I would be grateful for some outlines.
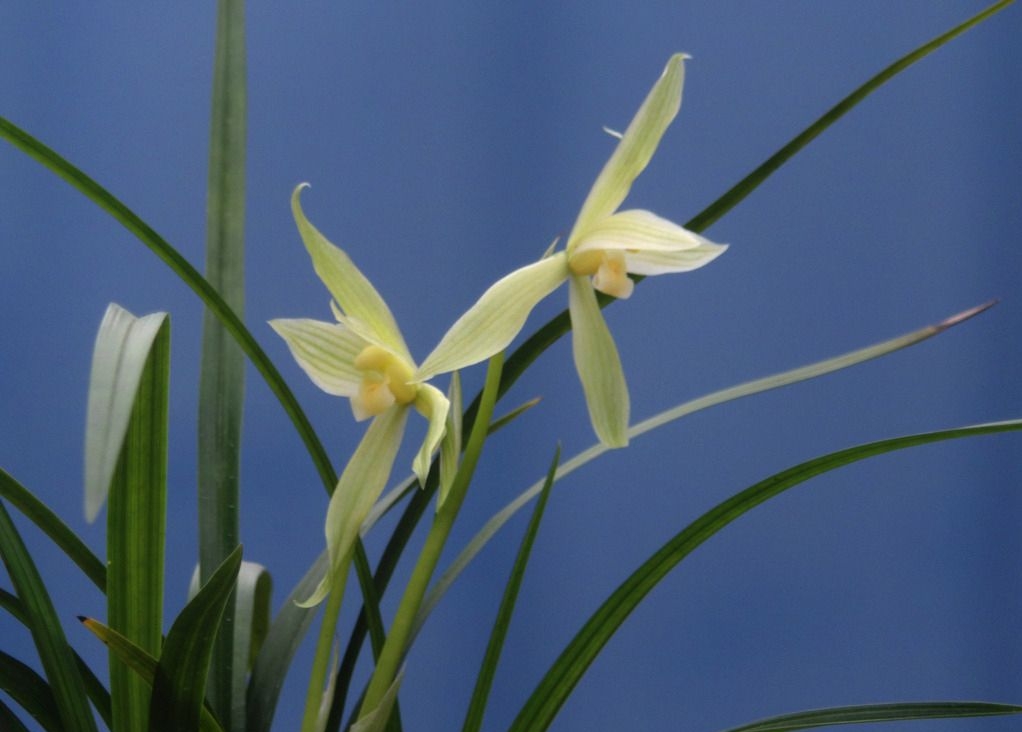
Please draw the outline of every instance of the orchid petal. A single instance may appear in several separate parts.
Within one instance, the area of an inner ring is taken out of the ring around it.
[[[577,256],[587,251],[615,250],[671,252],[695,248],[712,242],[696,233],[690,231],[669,220],[645,210],[629,210],[616,213],[591,226],[578,241],[571,255]]]
[[[354,366],[354,359],[368,345],[367,341],[343,325],[308,319],[276,319],[268,323],[286,342],[294,358],[314,383],[321,389],[330,394],[347,397],[357,394],[363,376]]]
[[[355,265],[345,252],[327,240],[319,230],[306,218],[300,204],[300,192],[309,184],[301,184],[295,188],[291,198],[292,211],[302,239],[312,259],[315,271],[330,292],[345,315],[358,324],[357,330],[365,329],[371,332],[373,340],[400,354],[408,361],[412,359],[394,318],[385,302],[366,277]]]
[[[373,420],[344,470],[330,499],[325,529],[330,568],[309,599],[297,604],[303,607],[312,607],[322,601],[331,590],[338,569],[348,558],[359,535],[359,530],[368,513],[388,482],[394,461],[401,443],[409,409],[396,405]]]
[[[626,198],[633,182],[646,166],[654,153],[664,133],[680,109],[684,76],[684,54],[675,54],[668,62],[660,78],[652,88],[599,175],[584,203],[569,237],[567,247],[569,253],[573,253],[577,236],[584,234],[590,226],[613,213]]]
[[[428,384],[420,384],[414,406],[428,419],[427,433],[419,450],[413,461],[413,470],[419,482],[420,487],[425,487],[431,463],[431,459],[445,433],[447,418],[450,407],[450,403],[445,395],[438,389]]]
[[[491,286],[468,311],[459,318],[443,337],[415,374],[415,380],[424,381],[437,374],[452,371],[483,361],[507,347],[523,327],[530,312],[541,300],[557,288],[568,276],[566,253],[562,251],[512,272]]]
[[[629,395],[617,349],[598,305],[592,285],[586,276],[572,276],[569,282],[569,307],[572,325],[572,342],[575,365],[582,383],[593,428],[602,443],[609,447],[622,447],[628,445]]]
[[[461,383],[458,371],[454,371],[451,376],[448,394],[450,405],[447,418],[446,430],[440,448],[439,481],[437,496],[437,511],[442,506],[452,485],[459,466],[459,461],[462,450],[462,412],[463,414]]]
[[[708,241],[694,248],[670,252],[645,251],[625,253],[626,264],[627,270],[631,273],[646,276],[691,271],[707,264],[722,254],[727,249],[729,245],[719,245]]]

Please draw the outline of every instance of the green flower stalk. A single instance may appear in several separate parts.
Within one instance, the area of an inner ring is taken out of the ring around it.
[[[514,272],[497,282],[455,323],[418,371],[420,378],[466,366],[459,358],[476,362],[506,347],[520,330],[533,307],[567,279],[569,283],[569,308],[572,322],[574,362],[583,387],[593,428],[602,443],[610,447],[621,447],[628,443],[629,398],[620,358],[595,297],[596,290],[621,299],[631,296],[634,283],[628,274],[645,276],[690,271],[706,265],[727,249],[646,210],[618,210],[628,194],[632,184],[651,159],[663,135],[680,109],[686,54],[674,54],[636,114],[591,189],[570,232],[565,249]]]

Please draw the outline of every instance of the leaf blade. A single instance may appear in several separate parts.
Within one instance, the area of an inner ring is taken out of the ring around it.
[[[726,732],[787,732],[831,725],[928,719],[944,719],[987,716],[1002,716],[1022,713],[1022,706],[982,702],[937,701],[933,702],[913,702],[846,706],[804,711],[772,717],[731,729]]]

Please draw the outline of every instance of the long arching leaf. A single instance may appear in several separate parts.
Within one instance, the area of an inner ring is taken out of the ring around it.
[[[610,638],[649,592],[683,559],[708,539],[748,511],[785,491],[818,475],[857,461],[893,451],[950,439],[1020,430],[1022,423],[1021,419],[906,436],[869,443],[825,455],[803,463],[771,476],[744,490],[705,513],[667,542],[623,582],[589,619],[556,660],[530,696],[510,728],[510,732],[540,732],[547,729],[575,686]]]
[[[788,732],[825,726],[879,722],[1012,715],[1022,713],[1022,706],[981,702],[935,701],[846,706],[805,711],[772,717],[731,729],[726,732]]]

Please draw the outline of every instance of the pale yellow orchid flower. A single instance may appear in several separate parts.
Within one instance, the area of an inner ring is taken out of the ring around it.
[[[650,275],[690,271],[709,263],[727,249],[646,210],[618,211],[636,178],[649,162],[661,138],[680,108],[684,78],[684,53],[673,56],[622,136],[612,155],[597,178],[568,237],[565,249],[512,273],[494,284],[454,325],[420,367],[418,376],[424,378],[480,360],[478,353],[494,353],[506,347],[519,332],[533,307],[567,279],[569,283],[569,304],[573,333],[573,354],[595,432],[605,445],[618,448],[628,443],[629,396],[618,352],[599,308],[594,289],[621,299],[631,296],[634,283],[627,274]]]
[[[413,462],[413,472],[424,486],[432,457],[444,435],[450,404],[443,393],[415,375],[416,367],[393,316],[382,297],[344,251],[332,244],[308,221],[300,205],[301,184],[292,194],[291,205],[297,227],[317,273],[333,297],[331,306],[337,322],[302,319],[276,319],[269,323],[284,339],[295,359],[315,384],[328,393],[349,398],[356,421],[372,418],[372,422],[343,472],[329,502],[326,520],[326,535],[332,570],[344,562],[354,545],[363,522],[387,483],[402,439],[409,409],[414,408],[429,420],[426,436]],[[327,595],[337,572],[329,571],[315,592],[303,605],[315,605]]]

